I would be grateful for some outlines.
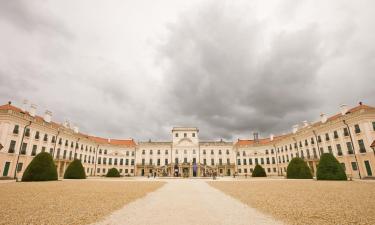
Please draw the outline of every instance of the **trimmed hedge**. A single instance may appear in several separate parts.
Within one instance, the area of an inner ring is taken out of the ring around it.
[[[120,175],[119,171],[115,168],[110,168],[112,169],[109,169],[106,175],[106,177],[120,177]]]
[[[310,169],[307,164],[304,160],[298,157],[294,158],[293,158],[288,165],[287,170],[287,179],[311,179],[313,178]]]
[[[86,176],[84,168],[80,160],[78,159],[74,159],[69,165],[64,174],[64,179],[86,179]]]
[[[252,177],[265,177],[267,176],[265,170],[261,165],[257,164],[255,167],[253,172],[252,173]]]
[[[27,167],[23,174],[22,179],[22,181],[26,182],[31,181],[45,181],[58,180],[58,177],[57,170],[51,155],[50,154],[45,152],[42,152],[37,155],[34,158]]]
[[[338,161],[332,154],[328,153],[323,153],[320,158],[320,159],[317,170],[317,180],[347,180],[347,177],[344,170]]]

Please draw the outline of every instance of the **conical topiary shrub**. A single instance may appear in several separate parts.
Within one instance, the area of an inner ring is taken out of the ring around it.
[[[80,160],[78,159],[74,159],[69,165],[64,174],[64,179],[86,179],[86,176],[84,168]]]
[[[293,158],[288,165],[287,170],[287,178],[290,179],[312,179],[312,174],[307,164],[303,159],[296,157],[297,158]]]
[[[347,180],[347,177],[344,170],[340,164],[334,156],[330,153],[325,153],[321,155],[319,163],[317,170],[317,180]]]
[[[106,175],[106,177],[120,177],[120,175],[119,171],[115,168],[110,168],[112,169],[109,169]]]
[[[52,158],[52,157],[49,153],[43,152],[35,156],[34,158],[27,167],[23,174],[22,179],[22,181],[46,181],[57,180],[58,178],[57,170]]]
[[[252,173],[252,177],[265,177],[267,176],[265,171],[263,167],[261,165],[257,164],[255,167],[253,172]]]

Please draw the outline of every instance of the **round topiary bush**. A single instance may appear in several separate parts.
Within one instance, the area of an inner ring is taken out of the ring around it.
[[[46,181],[57,180],[58,178],[57,170],[51,155],[49,153],[43,152],[35,156],[34,158],[27,167],[23,174],[22,179],[22,181]]]
[[[109,169],[106,175],[106,177],[120,177],[120,175],[119,171],[115,168],[110,168],[112,169]]]
[[[317,169],[317,180],[347,180],[347,177],[344,170],[338,161],[332,154],[328,153],[325,153],[321,155],[319,163]]]
[[[290,179],[312,179],[312,174],[306,162],[302,159],[298,157],[294,158],[293,158],[288,165],[287,170],[287,178]]]
[[[265,171],[263,167],[261,165],[257,164],[255,167],[253,172],[252,173],[252,177],[265,177],[267,176]]]
[[[80,160],[78,159],[76,159],[72,161],[67,168],[64,174],[64,179],[86,179],[86,176],[84,168]]]

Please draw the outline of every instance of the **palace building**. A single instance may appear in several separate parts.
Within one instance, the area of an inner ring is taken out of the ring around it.
[[[349,109],[346,105],[341,105],[339,113],[330,117],[321,114],[320,121],[311,123],[305,121],[301,124],[295,125],[290,133],[281,135],[272,135],[268,138],[259,138],[256,132],[252,138],[244,140],[228,141],[221,140],[213,141],[203,141],[199,139],[199,129],[194,127],[174,127],[171,132],[171,140],[162,142],[148,141],[137,142],[132,139],[120,140],[93,136],[79,132],[78,127],[72,126],[69,122],[57,123],[52,121],[52,113],[47,110],[43,116],[36,115],[36,106],[25,103],[21,108],[15,107],[10,103],[0,106],[0,177],[21,177],[24,171],[35,155],[41,152],[49,152],[53,157],[60,177],[62,177],[69,163],[76,158],[81,160],[88,176],[104,176],[109,169],[115,167],[124,176],[147,176],[156,174],[158,176],[185,176],[189,177],[204,176],[210,176],[214,173],[220,176],[245,175],[251,175],[255,165],[260,164],[266,171],[268,176],[285,176],[288,163],[292,158],[297,157],[304,158],[315,175],[320,155],[327,152],[332,153],[342,165],[349,177],[361,178],[374,176],[375,162],[375,108],[361,103],[357,106]]]

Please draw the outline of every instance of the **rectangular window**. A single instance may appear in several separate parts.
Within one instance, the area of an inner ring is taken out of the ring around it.
[[[357,134],[361,132],[360,128],[358,124],[357,124],[353,127],[355,127],[355,133],[357,133]]]
[[[357,171],[357,163],[355,162],[351,162],[352,167],[353,171]]]
[[[168,159],[165,159],[165,165],[168,165]]]
[[[241,160],[239,159],[237,159],[237,165],[241,165]]]
[[[184,161],[184,163],[187,163],[187,158],[185,156]]]
[[[268,158],[266,158],[266,163],[269,164],[270,164],[270,159]]]
[[[114,165],[117,165],[118,161],[118,159],[116,157],[114,160]]]
[[[258,160],[259,159],[255,158],[255,165],[258,165]]]
[[[328,141],[330,140],[329,135],[327,132],[325,135],[325,140]]]
[[[103,158],[103,164],[106,165],[107,163],[107,158]]]
[[[153,160],[151,159],[149,159],[149,165],[152,165],[153,164]]]
[[[145,165],[145,159],[143,157],[142,161],[142,165]]]
[[[22,171],[23,163],[18,163],[17,168],[17,172],[21,172]]]
[[[328,146],[328,152],[332,154],[333,154],[332,151],[332,147],[330,146]]]
[[[243,165],[247,165],[247,162],[245,158],[243,160]]]
[[[336,131],[334,131],[334,139],[337,139],[338,137],[338,132]]]
[[[353,149],[351,143],[352,142],[346,142],[347,147],[348,151],[348,154],[353,154]]]
[[[361,138],[361,140],[358,140],[359,148],[360,153],[365,153],[366,151],[365,144],[364,146],[364,142]]]
[[[157,166],[160,166],[160,159],[157,159]]]
[[[212,166],[216,163],[214,163],[214,159],[211,159],[211,164]]]
[[[341,147],[341,145],[339,144],[336,145],[337,151],[338,156],[342,156],[343,155]]]
[[[253,165],[253,163],[252,158],[249,158],[249,165]]]
[[[340,164],[344,171],[346,171],[346,168],[345,163],[340,163]]]
[[[220,157],[219,161],[219,165],[222,165],[222,159]]]
[[[123,165],[124,161],[125,160],[121,158],[120,161],[120,165]]]
[[[134,166],[134,159],[131,159],[131,165]]]
[[[230,163],[230,159],[228,157],[227,159],[227,165],[231,164]]]
[[[261,163],[263,166],[264,162],[264,158],[261,158]]]
[[[19,125],[15,125],[14,129],[13,130],[13,134],[18,134],[19,132]]]
[[[29,137],[30,135],[30,129],[28,127],[25,131],[25,137]]]
[[[203,159],[203,164],[206,165],[207,165],[207,163],[206,159]]]
[[[21,153],[19,154],[25,155],[26,154],[27,144],[28,143],[24,143],[22,144]]]
[[[346,127],[342,130],[344,130],[344,136],[349,136],[349,133],[347,128]]]
[[[98,164],[101,164],[101,157],[98,157]]]
[[[9,148],[8,153],[14,153],[15,151],[16,141],[12,140],[11,140]]]
[[[129,159],[125,159],[125,165],[129,165]],[[121,165],[122,165],[122,164],[121,163]]]

